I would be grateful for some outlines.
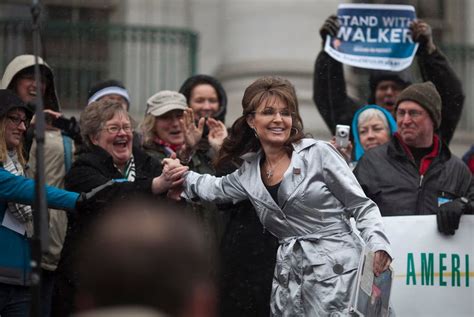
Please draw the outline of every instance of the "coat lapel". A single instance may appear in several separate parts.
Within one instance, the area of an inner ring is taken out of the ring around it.
[[[259,164],[261,157],[261,150],[256,153],[247,153],[241,157],[245,162],[245,170],[242,170],[241,177],[242,184],[248,191],[250,196],[254,197],[259,201],[267,206],[267,208],[281,210],[294,195],[306,176],[308,168],[308,163],[305,158],[301,155],[301,151],[306,148],[313,145],[316,141],[313,139],[304,139],[297,143],[293,144],[294,148],[289,168],[285,173],[278,192],[279,207],[275,202],[270,195],[265,187],[261,178],[260,164]]]
[[[288,200],[296,194],[298,188],[301,184],[305,177],[308,169],[306,160],[296,151],[293,151],[292,157],[290,165],[288,169],[285,173],[281,184],[279,190],[278,196],[281,208],[283,209],[286,204],[287,204]]]

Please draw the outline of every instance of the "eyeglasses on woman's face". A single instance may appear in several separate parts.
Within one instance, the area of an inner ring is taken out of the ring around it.
[[[23,123],[27,129],[29,126],[29,121],[26,117],[22,117],[18,115],[8,115],[7,118],[14,124],[18,127],[19,126]]]
[[[103,130],[107,131],[110,134],[117,134],[122,130],[126,133],[128,134],[133,132],[133,130],[132,126],[128,125],[121,126],[115,125],[108,125],[110,126],[106,126]]]
[[[251,112],[254,114],[258,114],[265,117],[272,118],[276,117],[277,113],[278,114],[283,118],[289,118],[293,116],[295,114],[288,109],[276,110],[275,108],[269,107],[267,107],[260,111],[255,111]]]

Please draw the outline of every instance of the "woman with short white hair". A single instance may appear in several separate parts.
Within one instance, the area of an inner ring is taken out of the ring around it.
[[[366,105],[355,113],[352,123],[352,129],[354,144],[354,160],[358,161],[366,151],[388,142],[397,129],[396,123],[392,115],[385,109],[376,105]]]

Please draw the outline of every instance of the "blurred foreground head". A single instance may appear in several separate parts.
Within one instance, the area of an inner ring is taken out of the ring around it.
[[[141,307],[154,310],[167,316],[215,316],[215,294],[214,285],[209,274],[209,248],[206,244],[202,230],[194,221],[186,216],[174,203],[156,200],[151,203],[143,201],[135,201],[112,207],[104,215],[91,229],[80,248],[80,287],[77,302],[79,308],[83,310],[125,307]]]

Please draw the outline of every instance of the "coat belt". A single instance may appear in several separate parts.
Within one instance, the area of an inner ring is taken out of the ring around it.
[[[283,251],[282,257],[283,261],[280,274],[284,275],[288,275],[291,266],[290,264],[296,265],[301,264],[302,259],[300,252],[294,252],[297,250],[294,250],[295,246],[299,245],[300,241],[307,241],[316,243],[323,238],[329,236],[340,233],[349,233],[353,231],[349,223],[344,220],[342,221],[320,229],[319,231],[305,235],[289,237],[279,240],[281,251]]]

